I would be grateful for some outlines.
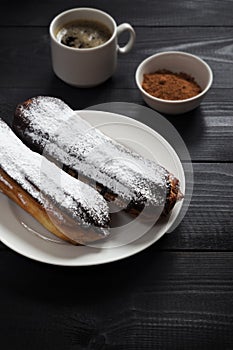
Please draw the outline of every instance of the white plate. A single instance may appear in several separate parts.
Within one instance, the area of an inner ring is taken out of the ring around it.
[[[176,204],[171,214],[166,220],[162,220],[155,225],[151,230],[135,241],[122,246],[112,248],[104,247],[104,248],[81,246],[73,246],[69,244],[59,244],[55,241],[42,239],[38,235],[31,232],[22,225],[20,221],[26,221],[28,226],[43,234],[44,230],[35,220],[9,200],[6,196],[0,193],[0,237],[3,243],[15,251],[25,256],[35,260],[51,264],[67,266],[84,266],[108,263],[128,257],[141,251],[148,247],[155,242],[164,234],[168,231],[175,221],[182,207],[182,201]],[[156,160],[175,175],[180,180],[182,193],[185,193],[185,178],[182,165],[176,153],[169,143],[159,134],[147,126],[130,118],[117,114],[106,112],[87,110],[79,111],[80,116],[92,124],[111,137],[123,143],[144,156]]]

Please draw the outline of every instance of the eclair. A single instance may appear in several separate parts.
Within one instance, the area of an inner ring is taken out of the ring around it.
[[[21,142],[5,122],[0,119],[0,190],[31,215],[43,225],[48,230],[60,238],[74,244],[85,244],[105,238],[109,233],[109,209],[107,203],[97,191],[88,185],[70,176],[57,166],[39,154],[34,152]]]
[[[30,99],[18,105],[15,114],[13,125],[13,130],[23,142],[36,152],[41,153],[49,159],[62,165],[65,171],[84,182],[88,183],[99,191],[105,199],[114,203],[132,214],[138,214],[147,207],[156,208],[161,207],[162,215],[167,215],[182,196],[178,179],[161,165],[155,162],[145,158],[109,137],[83,119],[60,99],[46,96],[38,96]]]

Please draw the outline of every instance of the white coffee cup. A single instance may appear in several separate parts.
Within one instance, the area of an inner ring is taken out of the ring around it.
[[[92,8],[75,8],[66,11],[56,16],[52,21],[49,28],[51,43],[51,52],[53,69],[56,75],[65,82],[71,85],[79,87],[89,87],[97,85],[105,81],[114,74],[117,64],[117,53],[127,53],[132,49],[135,39],[135,34],[134,30],[130,24],[124,23],[117,26],[115,20],[108,14],[102,11]],[[108,27],[112,35],[108,41],[101,45],[91,48],[83,48],[81,49],[67,46],[59,42],[57,37],[57,33],[61,27],[68,23],[81,19],[101,22],[103,24]],[[118,44],[118,36],[125,31],[129,31],[129,39],[126,45],[121,48]]]

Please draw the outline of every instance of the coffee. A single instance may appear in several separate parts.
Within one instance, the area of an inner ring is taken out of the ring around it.
[[[91,20],[80,19],[66,24],[61,27],[58,31],[56,35],[57,40],[64,45],[74,48],[82,49],[93,48],[99,46],[103,44],[109,40],[112,34],[107,26],[106,26],[100,22]]]

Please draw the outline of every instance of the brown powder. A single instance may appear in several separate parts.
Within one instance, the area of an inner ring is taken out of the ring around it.
[[[195,82],[194,78],[187,74],[182,72],[178,73],[174,73],[170,71],[166,70],[160,70],[153,73],[148,74],[144,74],[144,79],[142,85],[143,89],[148,93],[153,96],[161,99],[170,100],[181,100],[190,98],[197,95],[202,91],[199,85]]]

